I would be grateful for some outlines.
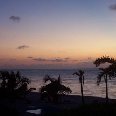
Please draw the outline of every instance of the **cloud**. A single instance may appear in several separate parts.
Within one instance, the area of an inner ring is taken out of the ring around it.
[[[12,58],[10,59],[8,60],[10,61],[16,61],[16,58]]]
[[[66,60],[65,59],[57,58],[55,59],[53,59],[49,61],[56,62],[66,62]]]
[[[61,62],[66,62],[70,61],[74,62],[78,60],[72,60],[72,59],[68,57],[64,58],[58,58],[60,57],[51,59],[39,58],[33,58],[32,60],[40,62],[58,62],[56,63]]]
[[[25,45],[20,45],[22,46],[18,46],[17,49],[22,49],[29,48],[29,46]]]
[[[33,58],[33,60],[38,61],[50,61],[48,59],[40,58]]]
[[[51,62],[55,63],[66,62],[79,62],[81,60],[78,60],[72,59],[68,57],[62,58],[59,57],[50,59],[42,58],[41,57],[37,58],[28,57],[26,58],[30,58],[35,61],[42,62]]]
[[[18,16],[11,16],[8,18],[14,22],[18,22],[22,19]]]
[[[110,10],[116,10],[116,4],[113,4],[109,6]]]
[[[86,59],[79,60],[68,57],[60,58],[61,57],[54,58],[48,59],[50,58],[44,58],[40,57],[36,58],[32,57],[26,57],[34,61],[41,62],[46,62],[59,63],[67,63],[65,62],[70,63],[83,63],[81,64],[85,63],[92,62],[92,57],[89,57]]]
[[[31,58],[34,58],[30,56],[26,58],[33,59]]]
[[[71,60],[74,62],[80,62],[82,60]]]
[[[67,60],[70,60],[72,58],[67,57],[63,59]]]

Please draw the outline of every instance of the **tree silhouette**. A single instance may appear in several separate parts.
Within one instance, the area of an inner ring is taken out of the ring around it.
[[[5,71],[0,71],[0,79],[1,79],[0,83],[1,81],[0,86],[0,91],[1,95],[8,97],[9,96],[16,97],[17,95],[20,96],[18,95],[23,95],[27,92],[25,91],[28,91],[28,86],[27,86],[30,82],[31,81],[27,78],[23,76],[19,73],[19,71],[16,72],[12,71],[11,72]]]
[[[43,99],[46,97],[47,97],[49,101],[53,102],[57,102],[58,100],[58,96],[64,94],[71,93],[71,89],[70,88],[65,86],[61,84],[61,79],[59,74],[59,77],[57,79],[53,78],[52,78],[48,75],[46,75],[44,79],[43,79],[45,83],[49,81],[50,82],[46,85],[41,87],[40,91],[41,95],[42,100]]]
[[[104,78],[106,86],[106,102],[108,102],[108,79],[112,80],[111,79],[111,78],[116,77],[116,60],[113,58],[108,57],[110,56],[102,56],[104,57],[97,58],[94,62],[94,63],[96,66],[97,67],[98,67],[102,64],[106,63],[110,63],[108,67],[104,68],[99,68],[100,71],[102,71],[98,74],[97,79],[97,84],[99,85],[101,81],[102,77]]]
[[[83,88],[84,82],[84,71],[82,70],[78,70],[78,72],[74,72],[73,75],[77,75],[79,78],[79,82],[81,85],[81,89],[82,101],[83,105],[85,103],[84,100]]]

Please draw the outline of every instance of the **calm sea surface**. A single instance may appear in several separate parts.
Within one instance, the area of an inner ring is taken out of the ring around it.
[[[44,86],[43,80],[43,76],[44,78],[46,74],[50,75],[52,77],[57,78],[59,75],[60,74],[62,81],[63,84],[71,88],[72,92],[72,94],[75,94],[80,95],[80,85],[78,79],[78,78],[79,77],[71,75],[77,70],[69,69],[65,69],[67,70],[61,69],[63,70],[41,69],[20,69],[21,74],[29,78],[30,80],[31,78],[31,82],[30,86],[32,87],[36,87],[37,88],[36,91],[39,91],[39,89],[43,84]],[[84,94],[87,96],[94,96],[105,97],[105,84],[103,79],[101,83],[99,86],[96,84],[97,78],[96,78],[99,72],[97,69],[86,69],[84,70],[85,72],[85,77]],[[116,80],[115,78],[111,80],[110,79],[108,84],[109,90],[108,90],[109,92],[109,98],[116,98]]]

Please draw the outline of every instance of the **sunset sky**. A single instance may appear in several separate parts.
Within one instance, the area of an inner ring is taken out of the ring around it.
[[[106,55],[116,58],[116,0],[0,0],[0,68],[68,68],[89,67],[93,67],[92,63],[94,59],[101,56]]]

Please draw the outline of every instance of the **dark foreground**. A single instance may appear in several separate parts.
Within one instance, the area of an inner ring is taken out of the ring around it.
[[[81,96],[73,95],[62,96],[60,99],[60,102],[56,104],[57,103],[51,103],[43,101],[40,100],[40,96],[39,93],[33,92],[32,92],[24,99],[12,99],[0,98],[0,116],[116,116],[116,100],[112,99],[113,100],[109,100],[109,104],[106,104],[104,98],[87,96],[85,98],[85,105],[82,105],[81,98]]]

